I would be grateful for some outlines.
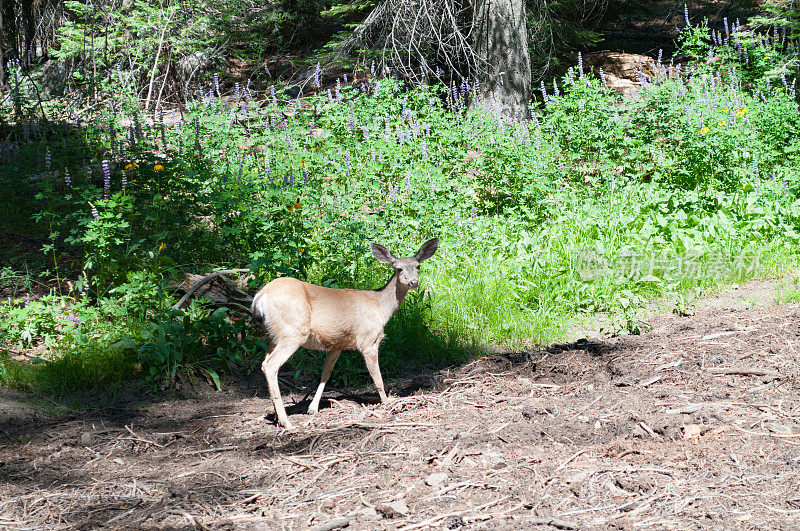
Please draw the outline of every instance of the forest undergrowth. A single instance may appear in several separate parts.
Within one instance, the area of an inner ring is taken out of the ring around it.
[[[800,239],[800,118],[795,82],[782,67],[797,59],[797,41],[777,32],[750,36],[725,22],[718,30],[702,24],[683,29],[679,43],[683,64],[661,58],[640,72],[638,95],[622,100],[605,82],[603,72],[589,72],[580,62],[562,77],[542,82],[532,121],[507,122],[471,107],[477,88],[469,79],[450,85],[408,86],[388,72],[358,71],[323,87],[317,70],[311,94],[293,100],[274,84],[262,92],[239,84],[226,91],[224,75],[214,75],[184,107],[148,115],[123,76],[103,94],[104,102],[78,123],[34,120],[40,106],[27,73],[13,66],[0,139],[0,222],[11,239],[24,236],[42,244],[37,261],[6,249],[0,271],[0,383],[62,397],[90,388],[114,393],[125,381],[144,379],[162,389],[187,372],[204,376],[220,386],[219,371],[250,367],[266,346],[249,320],[228,308],[211,308],[198,301],[176,311],[170,286],[190,273],[245,267],[253,271],[250,292],[277,276],[290,275],[329,287],[379,288],[391,273],[370,255],[368,242],[376,241],[405,256],[433,235],[442,238],[439,253],[423,267],[421,283],[387,327],[380,362],[386,375],[463,363],[488,345],[509,349],[555,341],[575,322],[600,313],[612,317],[611,333],[641,331],[640,309],[651,300],[674,297],[676,313],[691,311],[692,300],[719,286],[796,269]],[[333,379],[342,384],[367,382],[363,360],[343,355]],[[305,351],[290,361],[296,377],[320,372],[321,358]]]

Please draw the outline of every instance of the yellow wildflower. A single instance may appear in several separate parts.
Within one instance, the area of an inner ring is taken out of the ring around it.
[[[153,166],[154,171],[162,171],[164,170],[164,166],[162,164],[158,163]]]
[[[723,111],[724,112],[728,112],[729,109],[728,108],[724,108]]]
[[[719,125],[721,126],[725,125],[725,121],[719,121]]]
[[[165,243],[163,242],[159,244],[158,250],[159,252],[162,251],[167,247]]]
[[[706,134],[711,131],[710,130],[707,126],[703,126],[703,127],[700,131],[701,134]]]
[[[748,110],[743,108],[738,111],[737,110],[736,117],[741,117],[748,112]]]
[[[125,166],[125,170],[135,170],[139,168],[139,165],[134,162],[130,163]]]

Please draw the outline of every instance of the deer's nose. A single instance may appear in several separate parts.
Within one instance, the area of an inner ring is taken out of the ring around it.
[[[412,279],[411,281],[410,279],[409,285],[411,288],[415,288],[419,286],[419,281],[416,279]]]

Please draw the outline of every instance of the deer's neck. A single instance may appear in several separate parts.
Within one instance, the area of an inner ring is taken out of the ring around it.
[[[389,280],[385,286],[377,291],[382,314],[384,319],[385,324],[399,308],[403,301],[407,293],[409,288],[399,282],[398,275],[396,272]]]

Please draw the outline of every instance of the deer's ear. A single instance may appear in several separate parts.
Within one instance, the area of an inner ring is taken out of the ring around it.
[[[417,261],[421,262],[433,256],[437,250],[440,238],[436,237],[431,239],[424,243],[414,257],[418,260]]]
[[[384,246],[373,242],[374,243],[370,243],[370,247],[375,258],[380,262],[392,265],[396,261],[396,257]]]

